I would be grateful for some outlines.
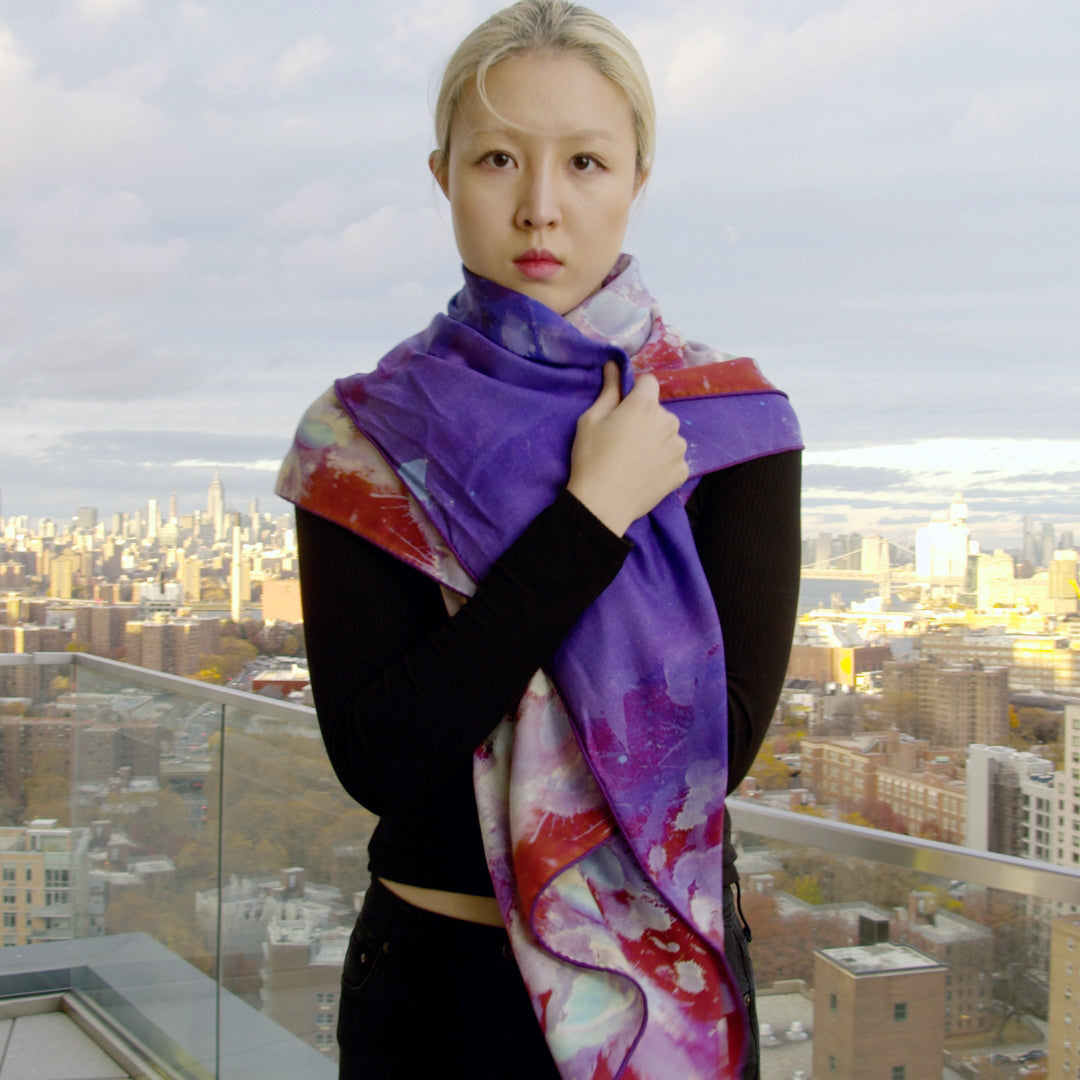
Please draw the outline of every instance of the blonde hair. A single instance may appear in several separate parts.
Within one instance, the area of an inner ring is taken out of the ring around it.
[[[488,18],[461,42],[446,66],[435,108],[436,149],[434,159],[444,165],[448,160],[452,123],[463,96],[474,84],[482,102],[490,108],[486,92],[486,76],[492,67],[513,56],[541,51],[568,52],[581,57],[596,71],[608,78],[627,95],[631,108],[637,146],[636,167],[638,175],[644,179],[651,165],[655,143],[655,105],[646,70],[634,46],[608,19],[567,0],[521,0]]]

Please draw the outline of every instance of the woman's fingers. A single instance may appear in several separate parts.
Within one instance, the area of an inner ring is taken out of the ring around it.
[[[604,364],[602,388],[597,398],[587,412],[594,420],[600,420],[606,417],[619,405],[621,397],[618,365],[612,360]]]
[[[605,365],[603,386],[594,404],[580,416],[572,454],[568,489],[613,531],[621,535],[632,522],[650,511],[662,499],[685,481],[688,471],[685,460],[686,443],[678,433],[678,419],[659,403],[659,384],[653,375],[641,375],[625,399],[619,400],[618,368],[612,363]]]

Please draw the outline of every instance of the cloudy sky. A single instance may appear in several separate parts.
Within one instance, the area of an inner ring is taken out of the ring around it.
[[[80,504],[127,511],[177,491],[182,513],[203,505],[215,463],[234,506],[285,507],[271,495],[274,471],[302,408],[336,376],[368,368],[396,341],[420,328],[457,287],[460,273],[443,200],[426,171],[434,83],[454,41],[494,8],[472,0],[328,0],[306,5],[250,0],[0,0],[0,514],[69,518]],[[805,532],[880,531],[901,539],[962,488],[976,536],[989,545],[1017,546],[1021,513],[1080,531],[1080,73],[1080,4],[1067,0],[614,0],[599,6],[636,40],[654,80],[661,120],[657,167],[628,239],[671,323],[725,350],[754,356],[797,405],[806,438]]]

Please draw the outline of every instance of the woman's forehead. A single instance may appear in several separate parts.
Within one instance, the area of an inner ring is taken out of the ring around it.
[[[627,137],[634,138],[632,107],[628,97],[620,87],[581,58],[569,53],[541,53],[510,57],[489,69],[484,82],[486,103],[475,83],[463,94],[454,118],[454,125],[465,136],[543,134],[547,136],[572,139],[589,138],[620,142]]]

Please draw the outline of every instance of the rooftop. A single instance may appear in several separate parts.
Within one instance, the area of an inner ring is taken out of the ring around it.
[[[945,969],[939,962],[916,949],[909,946],[888,943],[874,945],[841,947],[819,950],[822,955],[855,975],[869,975],[889,973],[907,970],[932,969]]]

